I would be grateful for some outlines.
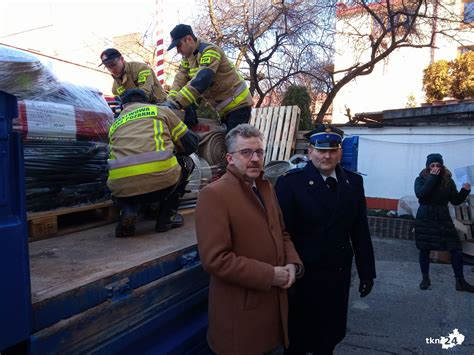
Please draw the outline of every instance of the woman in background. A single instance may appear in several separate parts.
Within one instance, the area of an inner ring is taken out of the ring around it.
[[[461,291],[474,292],[474,286],[469,284],[464,277],[461,243],[457,232],[453,224],[448,208],[448,202],[457,205],[461,204],[470,193],[471,187],[470,183],[464,183],[460,191],[458,192],[451,173],[443,164],[443,157],[437,153],[427,155],[426,166],[415,180],[415,192],[420,204],[416,217],[415,230],[416,245],[420,252],[419,262],[422,274],[421,289],[426,290],[431,285],[429,276],[430,250],[451,251],[451,261],[456,280],[456,290]]]

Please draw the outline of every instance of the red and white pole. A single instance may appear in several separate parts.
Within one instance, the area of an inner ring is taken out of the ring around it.
[[[164,53],[163,20],[164,16],[163,11],[164,6],[163,4],[163,0],[156,0],[156,36],[157,40],[156,45],[156,74],[158,79],[163,86],[164,83]]]

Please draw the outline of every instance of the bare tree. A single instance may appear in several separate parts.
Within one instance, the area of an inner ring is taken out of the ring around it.
[[[357,77],[370,74],[378,63],[387,59],[389,55],[401,48],[435,48],[439,36],[449,36],[452,40],[460,41],[462,32],[469,30],[470,26],[463,26],[461,11],[455,6],[458,2],[443,2],[438,0],[349,0],[344,3],[333,0],[295,0],[290,2],[282,0],[202,0],[202,10],[195,24],[198,33],[223,47],[235,60],[250,82],[251,92],[259,97],[255,106],[260,106],[267,95],[273,92],[283,90],[291,84],[310,84],[312,93],[324,100],[316,117],[316,122],[322,122],[334,99],[342,87]],[[345,67],[334,67],[335,41],[352,56],[350,64]]]
[[[371,74],[376,64],[384,60],[396,50],[404,47],[417,48],[436,48],[438,36],[447,36],[456,41],[462,41],[462,34],[466,26],[462,25],[463,20],[459,9],[455,7],[455,1],[449,4],[438,0],[382,0],[378,1],[356,0],[345,4],[339,2],[337,10],[337,33],[338,43],[342,43],[345,50],[352,53],[353,57],[352,63],[348,66],[330,71],[327,95],[316,118],[316,122],[322,122],[326,112],[342,87],[357,77]]]
[[[318,69],[326,64],[332,53],[332,38],[334,23],[334,15],[330,13],[335,7],[327,1],[313,0],[295,0],[287,4],[283,1],[269,0],[203,0],[201,15],[194,25],[199,34],[221,46],[235,59],[235,65],[243,71],[250,83],[250,92],[257,97],[256,107],[260,106],[268,94],[284,88],[294,82],[298,82],[302,77],[321,75],[325,78],[328,74]]]

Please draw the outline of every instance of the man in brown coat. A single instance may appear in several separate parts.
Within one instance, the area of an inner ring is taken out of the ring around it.
[[[196,212],[196,228],[199,252],[203,268],[211,275],[209,295],[209,314],[208,343],[212,350],[219,354],[275,354],[283,352],[283,346],[288,347],[287,317],[288,305],[286,291],[303,272],[302,263],[285,229],[280,209],[273,188],[269,182],[262,179],[262,172],[264,153],[262,135],[256,128],[247,124],[241,124],[229,132],[226,137],[228,167],[225,175],[202,190],[199,197]]]

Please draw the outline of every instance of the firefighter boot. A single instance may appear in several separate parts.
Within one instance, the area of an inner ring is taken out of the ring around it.
[[[184,220],[183,216],[177,213],[177,208],[179,201],[179,193],[173,193],[169,198],[165,200],[161,203],[161,207],[157,218],[155,230],[159,233],[168,231],[173,228],[177,228],[184,225]]]
[[[134,217],[130,217],[132,218],[121,218],[121,219],[116,228],[116,237],[118,238],[122,238],[134,236],[135,232],[135,224],[136,218]]]
[[[464,291],[472,293],[474,293],[474,286],[470,284],[462,277],[463,278],[456,278],[456,290],[459,291]]]
[[[169,229],[178,228],[184,225],[184,217],[180,214],[176,213],[171,216],[168,221],[162,221],[161,223],[157,222],[155,230],[159,233],[165,232],[171,230]]]
[[[138,206],[130,204],[126,204],[124,203],[120,212],[120,220],[116,228],[116,238],[132,237],[135,233],[135,226],[136,220],[138,213]]]

